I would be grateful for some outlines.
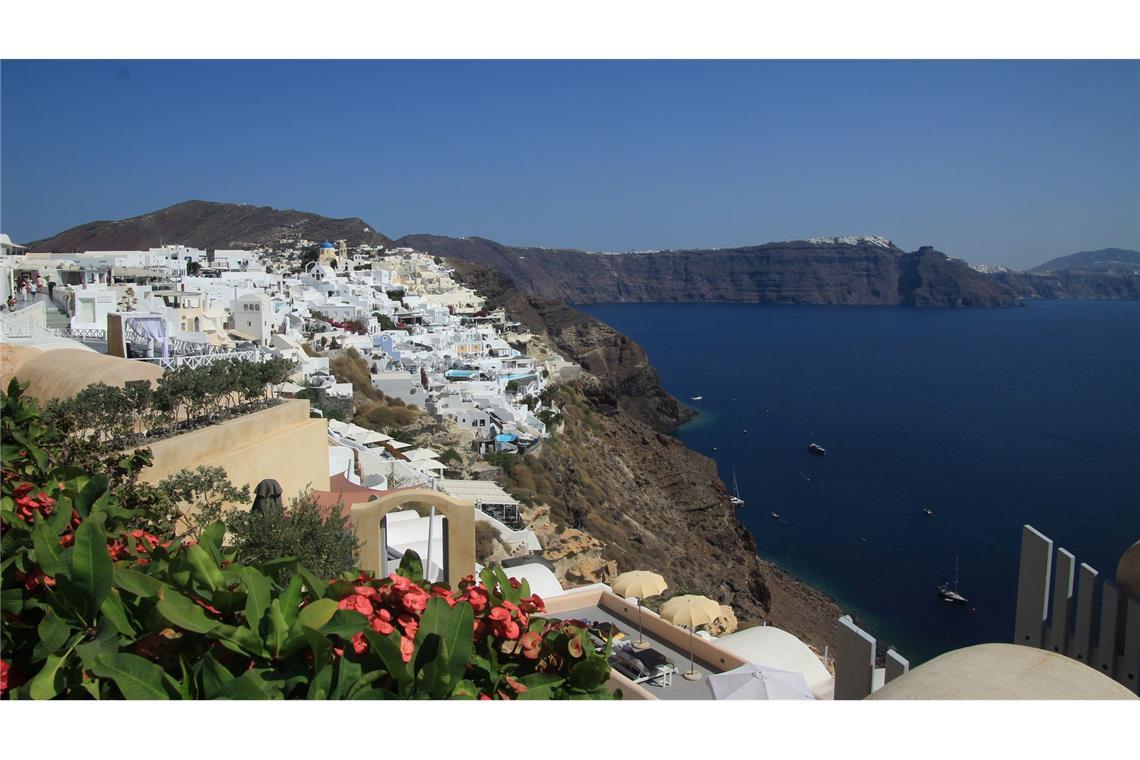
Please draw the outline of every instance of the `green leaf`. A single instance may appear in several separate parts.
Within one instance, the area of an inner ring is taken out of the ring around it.
[[[268,579],[255,568],[245,567],[240,572],[241,583],[246,592],[245,614],[246,620],[251,629],[257,630],[260,624],[261,619],[270,603],[270,584]]]
[[[66,561],[62,557],[64,551],[59,542],[59,537],[44,521],[38,521],[31,532],[36,555],[36,560],[45,574],[53,577],[68,573]]]
[[[82,591],[86,597],[89,620],[93,620],[97,612],[111,589],[114,571],[114,567],[107,548],[107,538],[102,526],[102,519],[91,518],[83,521],[75,531],[75,542],[70,552],[71,568],[71,578]]]
[[[235,626],[220,624],[210,630],[207,635],[211,638],[220,641],[227,649],[244,655],[256,657],[265,657],[269,654],[265,649],[265,644],[259,634],[244,626]]]
[[[224,587],[224,579],[218,566],[207,550],[196,544],[190,547],[186,553],[194,577],[212,591]]]
[[[38,640],[32,654],[32,662],[38,662],[53,654],[63,650],[68,639],[77,632],[72,625],[57,614],[46,614],[37,627]]]
[[[168,700],[169,696],[163,685],[164,672],[161,667],[133,654],[121,652],[117,653],[100,655],[91,671],[97,676],[113,680],[126,699],[143,700]]]
[[[28,684],[28,695],[35,700],[44,700],[51,699],[59,693],[63,686],[63,680],[61,670],[64,664],[71,655],[71,648],[61,654],[51,654],[47,657],[44,665]]]
[[[76,647],[76,652],[80,657],[85,668],[89,670],[94,666],[98,657],[104,654],[112,654],[118,651],[120,646],[120,639],[116,628],[106,617],[100,621],[98,632],[95,638]]]
[[[296,574],[294,574],[285,590],[279,596],[281,609],[287,623],[291,626],[297,622],[299,617],[302,589],[302,579]]]
[[[567,681],[570,686],[577,689],[591,689],[603,683],[610,677],[610,667],[607,661],[600,657],[589,657],[589,658],[573,666],[570,671]]]
[[[345,699],[351,689],[361,677],[363,672],[360,663],[354,659],[353,660],[347,651],[342,657],[338,658],[337,664],[336,685],[331,694],[331,699]]]
[[[279,600],[273,599],[269,609],[269,635],[266,642],[267,648],[275,658],[279,657],[289,635],[289,627],[285,620],[280,608]]]
[[[320,599],[311,603],[300,610],[297,617],[297,622],[302,626],[316,630],[320,630],[333,616],[337,611],[338,603],[331,599]]]
[[[170,590],[170,587],[155,578],[138,571],[127,568],[118,568],[114,574],[114,585],[123,590],[140,597],[151,598],[160,596],[164,590]]]
[[[207,617],[203,609],[187,597],[172,589],[166,589],[156,607],[159,613],[169,622],[186,630],[198,633],[208,633],[221,623]]]
[[[400,685],[402,689],[406,689],[412,682],[412,674],[409,669],[408,664],[403,661],[400,649],[400,635],[394,631],[385,636],[379,634],[368,628],[364,633],[372,651],[380,658],[388,672]]]
[[[106,620],[113,624],[120,634],[133,637],[136,633],[127,613],[117,589],[112,589],[111,593],[106,597],[100,610]]]
[[[455,700],[475,700],[478,696],[478,690],[474,682],[468,679],[463,679],[458,682],[453,689],[449,698]]]
[[[367,626],[367,619],[359,613],[351,610],[341,610],[337,609],[332,616],[319,630],[326,635],[336,635],[346,640],[350,640],[354,634],[364,630]]]
[[[565,679],[557,675],[549,673],[533,673],[519,679],[528,689],[517,696],[518,700],[548,700],[554,698],[556,689],[564,683]]]
[[[234,680],[234,676],[215,658],[212,652],[208,652],[200,661],[201,665],[199,671],[203,699],[214,699],[226,684]]]
[[[441,597],[432,597],[429,601],[420,622],[416,638],[416,669],[420,668],[420,654],[428,654],[429,640],[433,635],[438,641],[438,653],[424,664],[424,686],[435,699],[445,698],[455,684],[462,679],[473,648],[473,608],[467,604],[461,604],[451,607]]]
[[[421,559],[415,551],[409,549],[404,553],[396,573],[417,583],[423,582],[423,567]]]
[[[327,596],[328,583],[319,578],[302,565],[298,565],[295,569],[296,574],[301,577],[306,587],[314,596],[319,598]]]
[[[270,699],[272,696],[259,672],[253,671],[247,671],[240,676],[226,683],[218,692],[216,699],[252,700],[259,699]]]
[[[226,527],[223,522],[218,521],[209,525],[201,534],[198,545],[203,546],[214,558],[216,563],[221,564],[222,559],[221,552],[226,532]]]

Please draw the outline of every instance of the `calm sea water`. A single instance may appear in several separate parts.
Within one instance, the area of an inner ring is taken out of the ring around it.
[[[1112,575],[1121,553],[1140,536],[1140,302],[1034,302],[1029,308],[969,310],[715,304],[628,304],[579,307],[643,344],[668,390],[700,412],[678,435],[688,446],[713,458],[730,489],[734,472],[745,504],[739,515],[758,541],[761,554],[835,596],[880,641],[893,645],[914,664],[951,649],[985,641],[1011,640],[1021,526],[1028,522],[1098,570]],[[956,557],[968,607],[948,605],[936,596],[936,586],[953,578]],[[806,453],[809,441],[826,447],[825,458]]]

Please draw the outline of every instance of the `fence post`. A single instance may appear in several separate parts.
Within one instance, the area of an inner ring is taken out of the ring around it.
[[[891,649],[887,651],[885,661],[885,683],[889,683],[898,677],[909,671],[909,662],[894,650]]]
[[[846,615],[838,619],[837,638],[836,672],[834,698],[838,700],[860,700],[871,694],[876,640],[854,624],[850,616]]]
[[[1054,652],[1065,654],[1068,640],[1071,602],[1073,595],[1075,556],[1063,548],[1058,548],[1053,580],[1053,596],[1052,613],[1046,646]]]
[[[1048,610],[1048,590],[1052,558],[1053,542],[1029,525],[1023,525],[1018,582],[1017,605],[1015,623],[1015,643],[1041,648],[1045,620]]]
[[[1069,656],[1087,665],[1091,662],[1090,655],[1092,625],[1094,612],[1094,598],[1098,576],[1098,572],[1087,564],[1081,563],[1077,592],[1077,603],[1073,636],[1070,642],[1068,652]]]
[[[1102,589],[1099,632],[1095,666],[1110,677],[1115,677],[1116,644],[1118,617],[1119,593],[1115,585],[1107,579],[1103,582]]]

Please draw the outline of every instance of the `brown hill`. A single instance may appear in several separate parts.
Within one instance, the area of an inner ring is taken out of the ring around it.
[[[245,205],[192,200],[146,214],[117,221],[96,221],[77,226],[45,239],[29,244],[29,250],[35,252],[66,252],[106,250],[141,250],[171,242],[206,249],[242,249],[271,244],[282,238],[317,240],[346,240],[349,244],[392,245],[392,241],[359,218],[334,219],[311,213]]]
[[[1016,298],[1007,286],[927,246],[910,254],[888,243],[867,239],[821,242],[796,241],[726,249],[617,254],[588,253],[580,250],[513,247],[482,238],[456,238],[428,235],[412,235],[398,239],[398,244],[495,268],[531,294],[572,303],[663,302],[733,302],[939,306],[1009,306]]]

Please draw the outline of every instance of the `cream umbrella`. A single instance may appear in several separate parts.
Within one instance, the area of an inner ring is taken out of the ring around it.
[[[644,640],[642,632],[642,620],[641,603],[643,598],[659,595],[667,589],[667,584],[661,575],[647,571],[627,571],[616,578],[613,584],[614,592],[623,597],[634,596],[638,599],[639,636],[637,641],[632,644],[636,649],[646,649],[650,644]]]
[[[661,615],[676,625],[688,626],[690,633],[690,670],[682,675],[686,680],[697,680],[701,679],[701,674],[695,670],[693,654],[693,634],[696,626],[711,623],[720,616],[720,604],[710,598],[698,595],[686,595],[672,598],[665,602],[661,609]]]

